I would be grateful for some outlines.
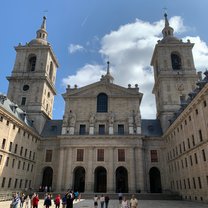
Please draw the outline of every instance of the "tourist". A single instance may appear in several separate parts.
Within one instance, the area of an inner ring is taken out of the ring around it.
[[[62,208],[66,208],[66,194],[65,194],[62,199]]]
[[[105,208],[108,208],[109,201],[110,199],[108,195],[106,195],[105,198]]]
[[[98,206],[98,196],[96,194],[94,197],[94,208],[97,208]]]
[[[104,208],[105,196],[104,198],[103,193],[100,198],[100,202],[101,208]]]
[[[132,195],[132,197],[130,201],[130,208],[138,208],[138,201],[135,197],[135,195]]]
[[[72,189],[71,191],[66,193],[66,208],[73,208],[73,204],[74,196]]]
[[[78,199],[79,195],[79,193],[77,189],[74,193],[75,201]]]
[[[30,199],[29,195],[27,195],[25,201],[25,208],[29,208],[30,206]]]
[[[127,197],[123,197],[122,203],[121,204],[121,208],[129,208],[129,204],[127,199],[125,198]]]
[[[24,203],[25,199],[25,197],[24,193],[21,193],[20,200],[20,208],[23,208]]]
[[[122,203],[123,195],[120,191],[118,195],[119,203],[120,205]]]
[[[44,206],[47,208],[49,208],[51,205],[51,199],[50,195],[47,195],[47,196],[44,201]]]
[[[19,197],[17,193],[16,193],[13,195],[13,199],[11,204],[10,205],[11,208],[18,208],[19,201],[20,201]]]
[[[58,194],[55,198],[54,202],[55,204],[55,208],[59,208],[60,206],[60,194]]]
[[[34,208],[38,208],[38,206],[39,198],[37,194],[34,194],[34,196],[32,200],[32,207]]]

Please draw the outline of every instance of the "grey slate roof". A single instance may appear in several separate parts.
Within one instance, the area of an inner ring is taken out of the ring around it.
[[[44,127],[42,132],[41,135],[43,137],[53,137],[59,135],[61,135],[62,125],[63,120],[47,120]]]
[[[32,121],[28,120],[27,118],[27,114],[17,105],[8,99],[5,95],[1,94],[0,95],[0,107],[1,107],[13,116],[15,117],[22,122],[24,122],[27,126],[32,127]]]
[[[142,135],[147,136],[161,136],[162,134],[162,130],[160,122],[158,119],[142,119],[141,122],[141,127]]]

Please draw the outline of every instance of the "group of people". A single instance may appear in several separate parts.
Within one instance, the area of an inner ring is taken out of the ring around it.
[[[104,204],[105,204],[105,208],[108,208],[109,201],[110,199],[108,195],[104,196],[103,193],[99,198],[96,194],[94,197],[94,208],[97,208],[98,206],[98,201],[100,201],[100,204],[101,208],[104,208]]]
[[[135,197],[135,195],[132,195],[132,198],[129,200],[127,200],[125,196],[124,198],[120,192],[119,194],[119,200],[120,208],[138,208],[138,201]]]
[[[77,200],[79,196],[79,193],[77,192],[74,193],[71,189],[71,191],[67,191],[65,195],[64,195],[62,199],[61,198],[60,194],[57,194],[55,198],[53,198],[51,194],[47,193],[45,194],[44,201],[44,207],[46,208],[50,208],[54,203],[55,207],[56,208],[60,208],[60,207],[62,203],[62,208],[73,208],[73,201],[74,199]],[[10,208],[38,208],[39,202],[39,198],[38,194],[34,193],[32,196],[26,195],[23,193],[20,194],[16,193],[13,196],[13,198],[11,204],[10,203]]]

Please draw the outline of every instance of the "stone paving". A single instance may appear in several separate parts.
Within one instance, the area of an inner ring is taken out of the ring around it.
[[[174,200],[176,201],[170,200],[139,200],[139,208],[181,208],[208,208],[208,204],[197,202],[184,201],[180,201]],[[74,204],[74,208],[94,208],[93,204],[93,200],[84,200],[84,199],[80,201],[76,201]],[[119,203],[118,205],[118,200],[110,200],[108,208],[120,208]],[[11,202],[10,201],[6,201],[4,202],[0,202],[0,208],[9,208],[9,206]],[[40,200],[38,208],[43,208],[43,200]],[[54,203],[51,207],[52,208],[56,207],[55,206]],[[100,205],[97,207],[100,208]]]

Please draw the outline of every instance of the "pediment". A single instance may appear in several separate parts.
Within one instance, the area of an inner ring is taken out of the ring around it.
[[[139,88],[125,88],[121,86],[112,83],[108,83],[100,81],[80,88],[73,88],[67,89],[67,91],[63,96],[64,98],[69,97],[75,96],[76,97],[95,97],[100,93],[105,93],[109,96],[116,97],[138,97],[142,98],[143,94],[139,92]]]

